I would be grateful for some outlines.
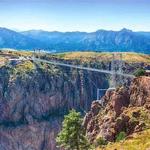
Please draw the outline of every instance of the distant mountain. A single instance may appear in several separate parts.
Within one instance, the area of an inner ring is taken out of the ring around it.
[[[48,49],[60,51],[69,51],[74,50],[72,51],[79,50],[85,50],[85,46],[82,44],[85,44],[81,41],[86,37],[87,33],[85,32],[65,32],[65,33],[54,31],[56,32],[50,32],[39,30],[29,30],[31,31],[22,32],[22,34],[26,36],[39,41],[45,44],[44,47],[44,49]]]
[[[32,39],[29,37],[25,36],[22,34],[5,28],[0,28],[0,48],[6,48],[21,49],[32,49],[33,47],[35,48],[39,48],[37,47],[41,46],[39,42],[40,41],[37,41],[33,39]]]
[[[0,47],[3,48],[27,49],[31,49],[38,48],[48,50],[56,50],[57,52],[70,51],[85,51],[89,50],[96,51],[133,51],[138,52],[149,53],[150,55],[150,32],[134,32],[130,30],[126,29],[123,29],[119,31],[115,31],[99,30],[95,32],[90,33],[82,32],[51,32],[40,30],[33,30],[21,32],[17,32],[4,28],[0,28]]]

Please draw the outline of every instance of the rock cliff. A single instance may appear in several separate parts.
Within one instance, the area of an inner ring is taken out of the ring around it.
[[[150,77],[138,77],[133,80],[130,86],[124,87],[120,87],[117,89],[113,91],[107,91],[105,95],[102,99],[98,101],[94,101],[92,104],[91,109],[86,115],[84,119],[84,126],[86,127],[86,131],[88,136],[93,143],[97,144],[98,140],[101,139],[112,142],[116,141],[116,139],[120,132],[124,132],[127,136],[131,135],[133,133],[145,130],[145,129],[150,128]]]
[[[34,63],[30,61],[18,62],[19,61],[2,66],[0,69],[0,150],[57,150],[56,146],[55,139],[57,132],[60,130],[63,117],[70,109],[74,108],[79,111],[82,112],[89,109],[91,104],[92,100],[96,98],[96,92],[95,85],[106,88],[108,84],[107,76],[97,73],[88,73],[83,71],[68,69],[69,68],[56,67],[52,65],[41,64],[39,63]],[[91,81],[96,81],[94,86]]]

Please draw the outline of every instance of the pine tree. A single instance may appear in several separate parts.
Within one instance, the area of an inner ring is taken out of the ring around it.
[[[61,132],[58,135],[58,136],[56,140],[59,147],[63,148],[67,150],[90,150],[92,149],[88,140],[85,135],[85,131],[82,125],[82,121],[83,121],[80,113],[75,111],[76,110],[71,110],[68,115],[65,116],[63,123]]]

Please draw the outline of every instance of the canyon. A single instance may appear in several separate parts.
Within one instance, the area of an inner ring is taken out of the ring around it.
[[[70,109],[75,109],[83,114],[90,110],[92,102],[96,99],[96,88],[109,88],[110,76],[100,73],[86,71],[64,67],[55,66],[42,63],[37,63],[29,60],[27,61],[9,61],[8,57],[17,57],[20,55],[27,55],[23,52],[3,52],[2,50],[0,59],[1,63],[0,72],[0,150],[13,150],[11,149],[20,150],[57,150],[55,139],[58,132],[61,128],[61,123],[65,114],[67,114]],[[42,56],[48,59],[53,59],[76,64],[109,70],[110,64],[111,62],[110,55],[106,54],[84,52],[86,53],[71,53]],[[146,55],[132,54],[134,56],[131,62],[126,61],[124,68],[125,72],[133,72],[139,67],[149,68],[149,56]],[[119,107],[115,108],[116,115],[120,115],[120,107],[128,105],[128,103],[122,103]],[[96,130],[96,134],[90,136],[93,141],[98,133],[94,126],[91,130]],[[87,133],[91,134],[89,130],[90,126],[87,120]],[[94,116],[100,112],[98,108],[98,112],[94,112]],[[137,62],[136,58],[144,60]],[[129,57],[124,55],[124,59]],[[93,111],[97,111],[95,107]],[[134,90],[132,94],[134,97]],[[106,94],[103,99],[108,95]],[[140,97],[138,103],[140,103]],[[133,104],[134,100],[132,100]]]

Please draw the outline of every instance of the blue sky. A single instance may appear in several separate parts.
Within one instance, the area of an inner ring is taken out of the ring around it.
[[[115,30],[119,30],[125,27],[131,29],[135,31],[150,31],[150,0],[0,0],[0,26],[12,29],[19,30],[41,29],[51,31],[84,31],[91,32],[100,29]]]

